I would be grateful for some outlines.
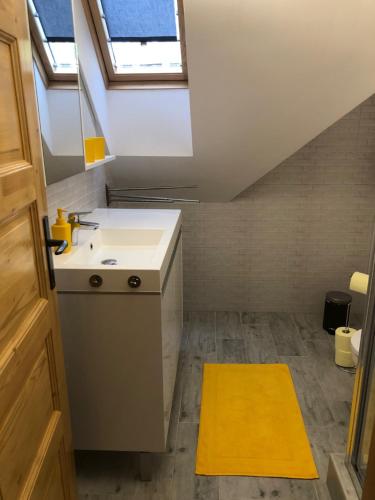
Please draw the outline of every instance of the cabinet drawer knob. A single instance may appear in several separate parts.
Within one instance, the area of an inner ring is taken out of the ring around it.
[[[95,275],[90,276],[89,281],[89,282],[91,286],[96,288],[101,286],[103,282],[103,278],[101,276],[97,275],[93,274]]]
[[[128,283],[129,287],[134,288],[138,288],[141,284],[141,278],[137,276],[133,275],[128,278]]]

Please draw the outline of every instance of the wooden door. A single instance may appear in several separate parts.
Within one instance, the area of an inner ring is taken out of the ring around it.
[[[41,151],[32,68],[32,59],[27,20],[26,0],[0,0],[0,496],[1,500],[31,499],[36,500],[75,499],[73,463],[66,385],[64,377],[63,357],[57,318],[55,293],[50,292],[41,221],[47,210],[43,176]]]

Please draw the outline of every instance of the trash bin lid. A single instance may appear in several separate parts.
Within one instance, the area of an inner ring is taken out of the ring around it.
[[[352,296],[349,294],[344,292],[338,291],[328,291],[326,295],[326,301],[336,303],[334,304],[346,305],[350,304],[352,301]]]

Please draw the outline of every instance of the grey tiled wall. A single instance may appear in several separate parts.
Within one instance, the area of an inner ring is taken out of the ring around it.
[[[367,272],[369,252],[375,213],[375,95],[336,123],[276,168],[230,203],[203,203],[197,206],[184,206],[184,259],[185,305],[188,310],[306,311],[321,311],[326,290],[335,289],[347,290],[350,275],[356,270]],[[363,307],[364,297],[353,293],[355,310]]]
[[[186,310],[231,310],[303,312],[321,312],[326,291],[332,289],[346,290],[351,273],[356,270],[367,271],[369,253],[375,213],[375,96],[362,104],[229,203],[205,203],[182,206],[184,219],[184,286],[185,306]],[[104,206],[105,171],[99,168],[52,185],[48,187],[49,213],[54,216],[58,204],[70,209],[83,209]],[[359,310],[363,306],[364,298],[353,292],[355,309]]]
[[[91,210],[95,208],[105,206],[105,190],[106,174],[105,167],[99,167],[65,179],[56,183],[47,186],[48,214],[52,222],[55,219],[57,207],[61,207],[71,211],[76,210]]]

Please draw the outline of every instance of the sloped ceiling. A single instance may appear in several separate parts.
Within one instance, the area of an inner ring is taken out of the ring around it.
[[[200,188],[196,195],[205,200],[230,200],[369,96],[375,92],[375,2],[367,0],[268,0],[184,0],[188,61],[193,150],[193,158],[120,157],[111,168],[114,183],[124,185],[191,182],[199,184]]]

